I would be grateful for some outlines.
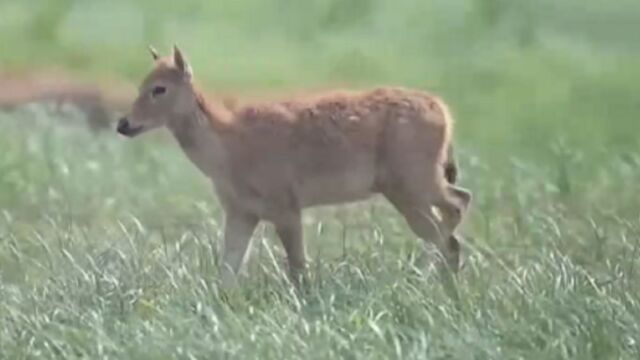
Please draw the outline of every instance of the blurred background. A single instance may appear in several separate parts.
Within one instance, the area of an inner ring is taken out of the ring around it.
[[[210,91],[238,95],[341,86],[359,87],[386,84],[416,87],[440,93],[452,106],[458,124],[457,140],[463,148],[472,147],[475,151],[533,156],[552,150],[557,142],[596,153],[604,147],[625,150],[637,147],[640,82],[640,2],[633,0],[532,0],[307,0],[181,0],[98,1],[94,0],[3,0],[0,4],[0,68],[5,84],[1,92],[14,94],[22,78],[30,78],[31,90],[38,87],[34,77],[47,85],[83,83],[87,87],[98,86],[123,109],[134,94],[133,89],[152,65],[146,48],[149,43],[166,54],[175,42],[188,54],[200,83]]]

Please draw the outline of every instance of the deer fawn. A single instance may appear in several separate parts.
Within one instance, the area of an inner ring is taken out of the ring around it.
[[[459,246],[453,233],[468,208],[472,197],[470,192],[454,185],[457,169],[451,155],[452,119],[444,102],[421,91],[399,88],[382,88],[358,92],[340,92],[228,108],[206,100],[194,84],[192,68],[178,48],[174,47],[172,56],[161,57],[150,47],[156,65],[143,81],[130,114],[119,121],[116,131],[130,138],[163,125],[168,128],[190,160],[211,180],[225,214],[223,255],[221,272],[222,284],[227,286],[235,283],[237,274],[245,261],[250,239],[258,222],[263,219],[273,224],[287,254],[290,274],[294,280],[305,269],[306,255],[301,222],[301,212],[304,208],[362,200],[374,194],[383,194],[403,216],[416,235],[435,244],[449,268],[455,271],[459,265]],[[439,208],[439,215],[434,214],[433,207]]]

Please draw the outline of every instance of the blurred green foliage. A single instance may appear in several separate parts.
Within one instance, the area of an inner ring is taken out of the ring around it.
[[[150,65],[145,47],[149,43],[166,52],[176,42],[189,54],[200,81],[210,88],[231,91],[286,89],[337,85],[364,86],[387,84],[414,86],[440,93],[452,104],[458,123],[460,141],[480,151],[506,151],[533,154],[549,151],[550,145],[560,140],[597,152],[601,147],[627,149],[637,146],[637,118],[640,108],[637,97],[640,81],[639,2],[634,0],[542,0],[538,1],[508,0],[307,0],[192,0],[176,1],[162,0],[112,1],[82,0],[4,0],[0,5],[0,63],[4,69],[56,66],[68,68],[79,76],[121,78],[138,82]]]

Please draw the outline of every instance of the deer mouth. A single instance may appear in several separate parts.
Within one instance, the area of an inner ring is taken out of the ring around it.
[[[143,129],[143,127],[142,126],[134,127],[130,125],[129,121],[125,118],[122,118],[118,123],[117,128],[117,132],[125,136],[129,137],[133,137],[141,133]]]

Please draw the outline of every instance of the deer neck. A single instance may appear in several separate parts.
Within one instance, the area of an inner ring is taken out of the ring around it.
[[[214,181],[222,175],[226,167],[225,162],[226,155],[221,136],[221,132],[229,115],[222,108],[219,110],[210,106],[202,97],[198,95],[196,103],[192,112],[173,118],[167,126],[189,159],[206,175]]]

